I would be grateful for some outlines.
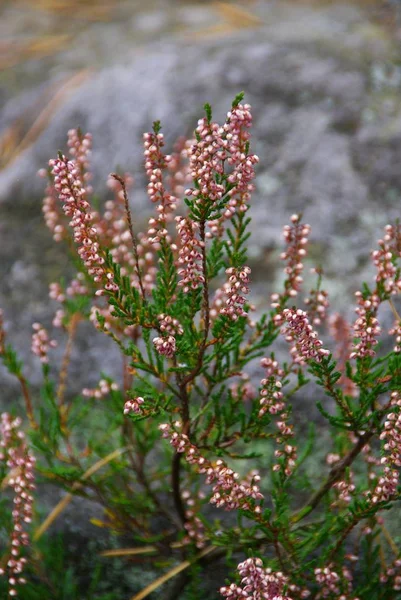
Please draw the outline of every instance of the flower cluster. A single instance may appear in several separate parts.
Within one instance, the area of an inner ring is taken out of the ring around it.
[[[24,434],[20,429],[21,422],[19,418],[13,419],[8,413],[2,413],[0,427],[0,460],[5,462],[8,468],[8,474],[4,482],[12,489],[14,494],[12,515],[13,521],[13,528],[11,536],[11,546],[10,555],[7,562],[6,569],[0,569],[0,575],[7,573],[9,585],[9,597],[17,596],[17,586],[26,582],[22,574],[27,559],[21,555],[21,549],[29,544],[29,537],[24,527],[32,521],[33,501],[32,493],[35,488],[34,481],[34,474],[35,458],[27,446]]]
[[[327,315],[327,311],[329,307],[328,292],[320,288],[320,284],[316,289],[311,289],[309,297],[304,299],[304,303],[307,305],[309,318],[313,325],[321,325],[326,319]],[[319,279],[319,283],[322,276],[322,270],[314,268],[311,271],[318,274]]]
[[[261,558],[249,558],[238,565],[237,569],[241,579],[241,585],[233,584],[227,587],[225,586],[220,588],[220,594],[224,597],[230,600],[242,600],[247,598],[257,600],[291,600],[291,598],[284,593],[284,588],[288,581],[287,577],[281,572],[274,572],[269,568],[264,568]]]
[[[247,210],[246,202],[250,199],[250,194],[253,190],[253,186],[251,182],[255,176],[254,167],[259,161],[258,155],[246,155],[246,146],[250,137],[249,130],[252,124],[251,106],[248,104],[243,105],[239,104],[227,113],[227,120],[223,128],[228,145],[228,149],[230,153],[227,161],[229,165],[233,167],[233,171],[228,178],[229,183],[233,186],[228,193],[231,199],[228,206],[228,210],[237,207],[233,200],[237,195],[240,199],[240,210]]]
[[[161,332],[176,336],[177,335],[182,335],[184,331],[182,326],[179,321],[179,320],[174,318],[169,315],[163,313],[158,315],[159,327]]]
[[[338,498],[336,502],[332,503],[332,507],[343,504],[348,504],[352,501],[353,495],[354,490],[355,492],[355,486],[353,482],[352,472],[351,471],[347,479],[341,480],[336,482],[333,486],[338,492]]]
[[[333,569],[333,565],[329,565],[322,568],[316,568],[314,571],[316,581],[319,585],[320,589],[316,596],[316,599],[331,597],[335,596],[339,600],[361,600],[352,595],[352,574],[350,570],[347,566],[343,565],[341,571],[341,576]]]
[[[358,305],[355,311],[358,316],[354,325],[354,334],[360,340],[354,347],[351,358],[361,358],[375,355],[375,346],[379,343],[377,339],[381,331],[377,317],[378,310],[381,303],[395,294],[401,293],[401,272],[396,263],[397,258],[401,257],[401,227],[399,223],[395,226],[389,225],[385,226],[385,234],[383,239],[378,240],[379,250],[373,251],[371,255],[376,269],[376,289],[371,293],[358,291],[356,294]],[[398,320],[391,333],[399,337]]]
[[[387,419],[384,424],[384,429],[380,436],[380,439],[385,441],[383,449],[385,453],[385,457],[382,459],[382,463],[386,464],[390,464],[396,467],[401,467],[401,393],[396,391],[391,394],[391,405],[394,409],[387,415]]]
[[[285,290],[285,297],[294,297],[298,295],[303,281],[302,274],[304,266],[302,261],[306,255],[306,247],[311,229],[308,224],[301,224],[301,215],[295,214],[291,217],[292,226],[286,225],[283,229],[283,235],[288,249],[279,256],[287,263],[284,271],[287,276],[284,284]],[[272,308],[280,308],[282,297],[276,293],[271,296]]]
[[[391,402],[392,410],[387,416],[382,433],[380,435],[380,439],[384,441],[383,450],[383,456],[380,463],[384,466],[383,473],[379,478],[373,491],[368,494],[373,504],[381,502],[385,502],[392,498],[397,492],[399,481],[399,467],[401,467],[401,395],[398,391],[391,394]]]
[[[68,160],[65,156],[49,161],[54,179],[54,186],[62,203],[64,212],[71,219],[70,224],[74,232],[74,241],[79,245],[78,254],[95,282],[101,284],[106,291],[117,291],[118,287],[113,281],[113,274],[105,268],[105,260],[101,253],[96,230],[91,224],[92,216],[89,203],[86,199],[86,191],[81,180],[78,166],[73,162]]]
[[[82,391],[82,395],[86,397],[94,398],[99,399],[108,396],[112,391],[116,391],[119,389],[117,383],[108,381],[102,378],[95,389],[84,388]]]
[[[226,298],[225,306],[220,309],[220,314],[228,316],[232,320],[236,320],[242,316],[247,316],[244,306],[246,300],[243,294],[248,294],[249,290],[248,286],[251,269],[246,266],[239,268],[235,268],[233,267],[226,269],[226,274],[229,275],[228,284],[225,289]]]
[[[180,246],[177,263],[178,269],[178,275],[180,276],[179,285],[182,286],[185,293],[192,289],[197,289],[205,280],[202,270],[201,264],[202,258],[202,250],[204,246],[203,242],[197,238],[197,234],[198,224],[188,218],[177,216],[176,221],[177,232],[180,240]]]
[[[396,268],[395,259],[401,256],[401,227],[399,224],[395,226],[387,225],[385,229],[385,234],[384,239],[378,240],[379,250],[372,251],[372,259],[377,270],[376,277],[376,282],[382,284],[387,294],[396,294],[401,292],[401,275],[400,270]]]
[[[49,336],[45,328],[39,323],[34,323],[32,326],[34,332],[32,335],[32,340],[31,349],[34,354],[39,357],[42,363],[48,363],[48,355],[49,349],[57,346],[57,342],[54,340],[50,340]]]
[[[390,582],[393,590],[396,591],[401,591],[401,559],[399,558],[394,561],[392,565],[391,565],[385,569],[384,573],[381,574],[380,578],[380,582],[384,584],[385,583]]]
[[[335,313],[328,319],[329,331],[333,339],[336,343],[336,349],[334,354],[337,361],[337,370],[341,373],[341,377],[338,381],[338,385],[342,387],[344,394],[354,396],[357,394],[357,389],[355,384],[346,374],[346,363],[350,357],[352,341],[351,336],[351,329],[349,324],[343,316],[338,313]]]
[[[170,156],[163,155],[162,148],[164,145],[164,137],[162,133],[145,133],[143,137],[144,139],[144,147],[145,165],[146,173],[149,179],[148,190],[149,199],[154,203],[158,202],[164,207],[168,207],[177,202],[176,198],[167,192],[163,182],[163,172],[170,160]]]
[[[155,348],[158,353],[168,358],[172,358],[176,352],[176,340],[174,336],[170,335],[165,337],[163,336],[156,337],[152,340]]]
[[[153,133],[148,133],[144,134],[144,145],[145,165],[146,173],[149,179],[148,190],[149,199],[154,203],[158,203],[157,210],[157,218],[152,217],[149,221],[149,226],[147,236],[149,243],[154,244],[158,244],[164,237],[169,242],[168,232],[166,226],[177,206],[177,198],[168,192],[163,180],[163,172],[171,160],[171,156],[163,154],[162,149],[164,145],[164,135],[160,133],[157,130]]]
[[[364,297],[363,293],[358,291],[355,295],[357,299],[358,305],[355,311],[358,316],[354,324],[354,336],[361,341],[354,344],[353,349],[349,358],[363,358],[367,356],[374,356],[375,352],[374,348],[378,342],[378,337],[381,333],[381,329],[376,315],[381,302],[378,295],[374,294],[369,297]]]
[[[205,201],[218,202],[226,193],[228,198],[222,218],[227,219],[231,218],[237,210],[246,210],[250,194],[253,189],[252,181],[255,175],[254,166],[259,162],[259,158],[255,155],[247,153],[248,131],[252,123],[252,118],[249,105],[238,104],[228,113],[225,124],[221,126],[205,117],[199,121],[195,132],[197,139],[190,149],[190,173],[197,186],[193,189],[186,189],[186,195],[196,197],[196,202],[200,207]],[[209,221],[211,233],[221,232],[218,221]],[[228,187],[224,186],[223,179],[225,172],[225,162],[232,169],[227,178]]]
[[[87,285],[86,285],[84,272],[79,272],[69,283],[64,291],[60,283],[56,282],[50,283],[49,288],[49,298],[50,298],[62,304],[69,298],[73,298],[77,296],[82,296],[88,294],[89,290]]]
[[[280,367],[278,362],[272,357],[266,357],[261,360],[261,366],[266,369],[265,378],[261,380],[260,405],[258,416],[261,417],[268,411],[271,415],[275,415],[283,411],[285,407],[283,400],[283,395],[281,391],[282,385],[281,379],[284,377],[284,370]]]
[[[139,397],[132,398],[126,401],[124,405],[124,413],[125,415],[131,413],[138,414],[142,414],[142,406],[144,403],[144,399],[145,398],[137,396]]]
[[[187,463],[196,465],[198,473],[206,473],[206,484],[214,484],[212,489],[213,493],[210,502],[218,507],[222,507],[226,510],[234,510],[240,508],[258,513],[261,511],[259,505],[254,506],[250,499],[259,500],[263,497],[257,484],[260,480],[259,475],[253,475],[251,481],[246,480],[240,483],[237,482],[239,475],[231,469],[220,459],[213,463],[201,455],[197,447],[192,444],[186,434],[180,432],[181,426],[181,422],[175,422],[173,427],[168,424],[163,424],[158,427],[162,432],[163,437],[169,439],[171,444],[179,453],[183,453]]]
[[[275,436],[276,443],[280,446],[274,453],[275,458],[284,458],[281,462],[274,465],[272,470],[277,471],[283,470],[286,476],[290,475],[294,468],[297,455],[296,448],[292,442],[292,439],[294,435],[293,426],[288,424],[289,414],[284,401],[284,396],[282,392],[282,380],[284,376],[284,371],[273,357],[266,357],[261,360],[261,364],[266,370],[265,378],[260,381],[261,386],[258,417],[261,418],[268,412],[271,416],[277,416],[275,423],[278,430]]]
[[[85,190],[88,195],[92,192],[92,187],[87,182],[91,180],[92,174],[89,170],[90,165],[89,160],[92,148],[92,136],[89,132],[84,135],[77,129],[70,129],[68,132],[68,138],[67,143],[70,155],[74,160],[80,171],[81,178],[85,185]]]
[[[227,158],[226,144],[222,136],[223,132],[218,123],[210,123],[206,117],[198,120],[198,125],[195,131],[197,140],[190,149],[190,171],[192,179],[198,186],[194,189],[187,189],[185,192],[187,196],[192,196],[197,198],[197,204],[202,204],[203,199],[207,199],[211,201],[217,201],[221,199],[225,191],[225,185],[216,182],[215,174],[223,175],[224,171],[224,165],[223,161]]]
[[[309,360],[314,360],[318,362],[324,357],[329,355],[329,351],[322,348],[322,341],[317,338],[317,334],[313,329],[309,322],[306,312],[299,309],[284,309],[281,316],[285,318],[287,324],[282,328],[281,332],[285,337],[286,341],[293,344],[290,352],[293,358],[294,362],[303,365]]]
[[[244,401],[253,400],[256,394],[256,390],[250,379],[249,375],[244,372],[241,376],[241,380],[238,382],[230,384],[229,388],[234,399]]]
[[[162,334],[168,334],[153,338],[153,343],[158,353],[172,359],[176,351],[176,340],[175,335],[183,335],[183,328],[178,320],[163,313],[159,315],[158,314],[159,328]]]
[[[194,543],[197,548],[201,549],[205,547],[207,541],[207,537],[205,531],[205,527],[203,522],[198,515],[200,510],[200,504],[191,494],[189,490],[184,490],[182,493],[182,498],[185,502],[186,506],[185,515],[185,521],[184,525],[187,535],[183,541],[185,544]],[[198,494],[198,500],[202,501],[205,497],[204,493],[200,491]]]
[[[56,192],[53,184],[49,181],[46,187],[45,194],[42,204],[42,211],[46,225],[51,232],[53,236],[54,241],[59,242],[66,236],[66,228],[62,221],[62,214],[60,210]],[[38,173],[39,176],[45,178],[49,178],[46,169],[40,169]]]
[[[401,321],[397,321],[394,325],[392,329],[389,330],[389,334],[395,336],[396,336],[396,344],[393,349],[396,354],[401,353]]]
[[[325,567],[323,568],[316,568],[314,571],[316,580],[319,584],[321,588],[321,591],[318,597],[325,597],[332,593],[336,594],[340,594],[340,590],[339,585],[340,578],[338,574],[329,567]]]

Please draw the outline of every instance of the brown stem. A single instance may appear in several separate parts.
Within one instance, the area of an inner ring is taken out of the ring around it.
[[[207,263],[205,241],[206,241],[205,230],[205,220],[201,220],[199,224],[200,226],[200,236],[202,243],[202,273],[204,278],[203,291],[204,330],[204,336],[201,345],[196,366],[191,373],[190,373],[182,380],[181,385],[184,386],[193,381],[200,371],[202,367],[204,354],[207,346],[207,341],[209,333],[210,325],[209,290],[207,276]]]
[[[335,482],[339,480],[344,473],[347,467],[351,465],[352,463],[376,432],[376,429],[372,427],[372,429],[359,437],[358,441],[349,453],[340,461],[333,466],[326,481],[322,485],[311,497],[302,509],[297,512],[292,518],[292,522],[295,523],[302,519],[316,508],[322,499],[332,487]]]
[[[24,376],[21,374],[16,376],[20,384],[25,403],[26,410],[27,416],[29,420],[30,425],[33,429],[37,429],[38,427],[34,417],[32,402],[28,386],[27,381]]]
[[[181,520],[182,524],[185,524],[186,518],[185,508],[182,500],[180,486],[180,473],[181,453],[175,452],[173,459],[172,466],[172,480],[173,497],[175,506],[178,514]]]
[[[401,316],[399,315],[391,298],[388,301],[391,309],[395,318],[397,322],[401,322]]]
[[[57,396],[58,404],[60,408],[63,404],[69,365],[70,361],[73,342],[77,328],[78,323],[81,317],[80,317],[79,313],[75,313],[72,318],[69,324],[68,329],[68,337],[66,346],[62,362],[59,378],[59,383],[56,396]]]
[[[202,243],[202,270],[204,279],[203,290],[204,331],[204,334],[200,349],[196,366],[186,377],[179,381],[180,395],[182,402],[182,411],[183,431],[186,435],[190,436],[190,422],[189,399],[187,384],[194,380],[202,368],[204,354],[206,349],[210,326],[209,290],[207,276],[207,263],[205,242],[206,238],[205,233],[205,220],[200,220],[200,236]],[[182,522],[184,524],[186,520],[185,509],[182,500],[180,488],[180,470],[181,454],[176,452],[173,458],[172,469],[172,481],[173,495],[176,508]]]
[[[335,401],[338,406],[349,422],[354,428],[355,432],[357,428],[355,424],[355,420],[351,410],[350,409],[339,391],[335,389],[331,383],[330,378],[330,372],[326,371],[325,374],[325,380],[324,382],[325,388],[329,394]]]
[[[123,192],[125,209],[127,220],[129,230],[133,246],[135,263],[136,267],[139,284],[143,300],[145,300],[145,290],[143,284],[141,270],[139,264],[139,258],[136,239],[133,228],[131,214],[126,186],[124,179],[116,173],[111,173],[111,177],[120,183]]]
[[[176,517],[162,504],[157,495],[152,488],[145,473],[144,464],[144,457],[140,454],[136,440],[132,428],[132,422],[125,421],[123,427],[123,433],[129,441],[131,446],[135,448],[138,459],[136,461],[134,454],[130,451],[127,453],[132,469],[135,473],[138,481],[140,483],[159,511],[167,517],[169,521],[179,528],[181,527],[181,522],[177,521]]]

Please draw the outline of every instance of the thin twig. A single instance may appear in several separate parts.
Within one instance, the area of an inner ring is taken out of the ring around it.
[[[61,407],[63,404],[69,365],[70,361],[73,342],[77,328],[78,323],[81,317],[80,317],[79,313],[75,313],[72,318],[69,324],[68,329],[68,337],[66,346],[62,362],[59,378],[59,383],[56,395],[57,397],[59,407]]]
[[[25,403],[26,411],[28,419],[29,419],[30,425],[33,429],[37,429],[38,427],[34,417],[32,402],[29,390],[27,381],[24,376],[21,374],[16,376],[20,384]]]
[[[139,264],[139,259],[137,243],[134,232],[132,222],[131,212],[129,206],[129,201],[125,182],[123,178],[116,173],[111,173],[111,177],[120,183],[123,192],[125,209],[127,220],[129,230],[133,246],[135,264],[140,288],[143,300],[145,301],[145,290],[143,284],[141,270]]]
[[[397,311],[393,302],[391,298],[388,301],[391,309],[395,318],[397,322],[401,322],[401,318]]]
[[[352,463],[376,432],[376,428],[372,428],[370,431],[360,436],[357,442],[350,452],[332,468],[327,479],[317,491],[312,495],[303,508],[298,511],[291,519],[294,524],[309,514],[316,508],[322,499],[332,487],[334,483],[340,479],[347,467],[351,465]]]
[[[174,503],[178,514],[183,525],[186,521],[186,517],[185,508],[182,499],[180,487],[180,473],[181,457],[181,453],[175,452],[172,463],[172,486]]]

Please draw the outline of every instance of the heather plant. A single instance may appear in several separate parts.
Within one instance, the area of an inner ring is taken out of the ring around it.
[[[112,197],[98,210],[90,183],[91,136],[74,129],[68,133],[68,156],[60,153],[41,174],[48,180],[42,211],[55,240],[70,252],[76,274],[70,282],[52,282],[49,297],[58,304],[50,332],[40,323],[33,324],[32,351],[42,365],[43,383],[39,395],[29,381],[0,323],[0,354],[6,367],[19,381],[26,414],[18,414],[18,402],[1,420],[2,535],[6,541],[0,560],[0,572],[10,596],[37,597],[66,598],[51,576],[43,540],[52,548],[52,528],[74,494],[99,504],[104,516],[93,525],[110,532],[114,547],[103,553],[102,562],[124,557],[127,572],[139,563],[154,573],[154,580],[132,591],[132,598],[207,598],[290,600],[329,598],[339,600],[392,600],[401,594],[401,540],[397,518],[400,494],[399,471],[401,464],[401,319],[396,309],[401,290],[401,224],[388,225],[371,258],[375,281],[356,292],[356,320],[352,325],[339,313],[330,313],[321,266],[312,269],[317,282],[302,300],[304,268],[311,228],[296,214],[284,228],[284,281],[281,291],[265,285],[271,296],[264,311],[251,303],[252,274],[247,255],[250,219],[248,211],[258,157],[250,151],[251,111],[240,93],[222,125],[215,122],[208,104],[191,141],[179,140],[172,154],[164,154],[164,139],[158,121],[143,138],[149,200],[155,208],[144,232],[139,232],[130,211],[129,193],[133,182],[128,175],[112,173],[108,182]],[[119,348],[121,378],[99,373],[97,385],[76,391],[68,373],[77,330],[87,320]],[[39,505],[34,509],[35,483],[58,485],[67,493],[42,523]],[[226,579],[215,585],[209,574],[215,564],[224,565]],[[81,590],[77,597],[117,598],[96,593],[98,571],[89,591]],[[388,333],[380,323],[386,309],[396,320]],[[55,337],[64,349],[60,364],[52,360]],[[318,418],[307,428],[299,413],[304,410]],[[392,350],[385,352],[389,336],[393,336]]]

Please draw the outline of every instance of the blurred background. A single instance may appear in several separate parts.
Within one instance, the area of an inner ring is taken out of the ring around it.
[[[368,252],[374,246],[383,226],[401,215],[401,0],[255,0],[222,2],[202,0],[3,0],[0,6],[0,301],[9,337],[26,361],[26,373],[34,382],[40,379],[40,368],[29,352],[32,321],[40,321],[49,327],[55,307],[48,302],[48,284],[68,274],[67,258],[44,226],[40,207],[45,183],[36,174],[65,144],[67,130],[79,126],[93,134],[94,191],[104,200],[108,173],[117,169],[134,174],[135,184],[130,198],[137,227],[143,226],[149,213],[143,172],[142,135],[157,118],[162,122],[168,152],[179,135],[190,136],[206,102],[212,103],[216,120],[223,120],[234,96],[243,89],[254,114],[253,149],[260,157],[251,212],[253,218],[249,254],[254,277],[253,298],[257,306],[265,305],[281,277],[280,250],[281,229],[293,212],[302,212],[312,228],[309,266],[323,263],[333,308],[352,318],[352,294],[373,275]],[[76,391],[97,384],[99,369],[113,375],[114,348],[90,329],[83,329],[70,367]],[[0,410],[10,406],[19,394],[14,381],[1,371]],[[80,502],[68,527],[81,533],[88,518],[88,508]],[[76,516],[81,509],[82,523]]]

